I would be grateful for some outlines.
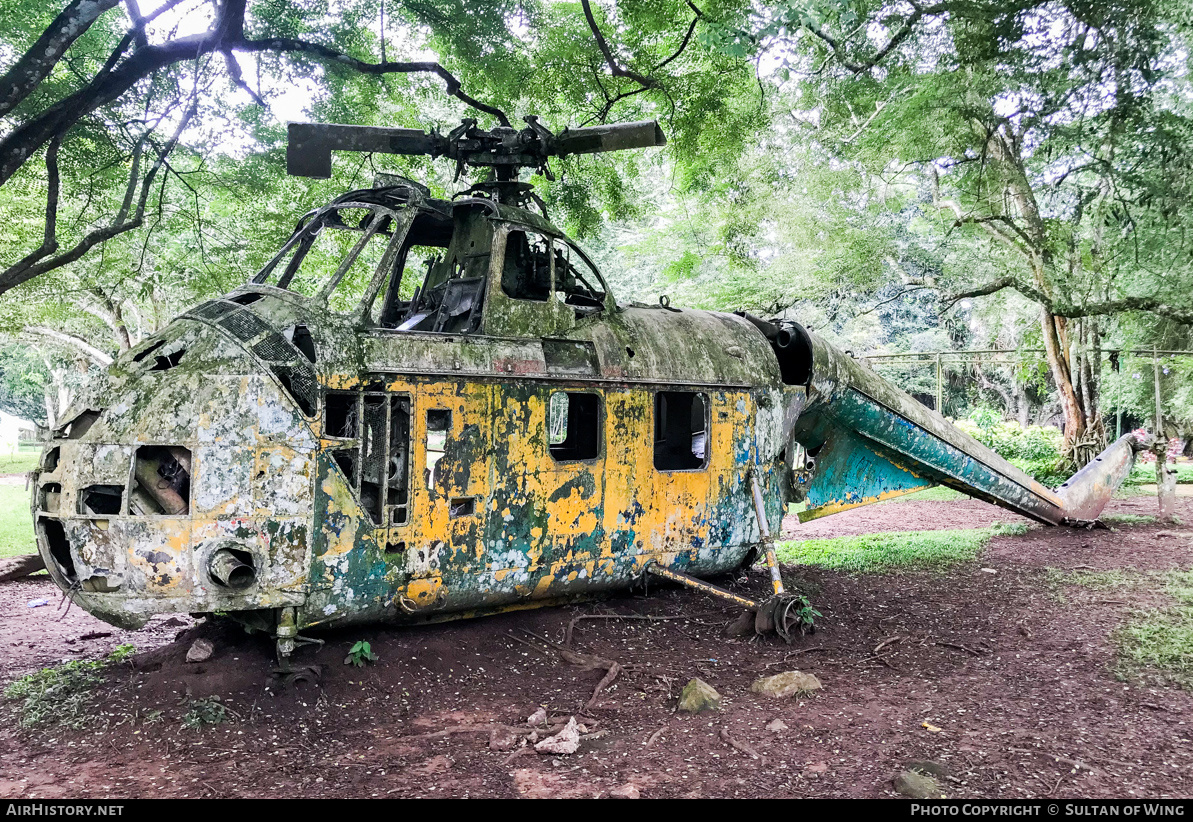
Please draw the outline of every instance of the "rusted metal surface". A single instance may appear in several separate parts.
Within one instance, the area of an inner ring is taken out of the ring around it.
[[[242,289],[186,312],[159,336],[119,359],[86,401],[97,412],[86,431],[63,429],[51,444],[34,502],[43,554],[53,559],[52,573],[79,605],[108,620],[132,626],[159,612],[228,612],[265,626],[291,606],[296,629],[366,621],[414,621],[546,602],[633,585],[650,562],[707,576],[737,568],[761,542],[749,477],[767,489],[763,521],[773,530],[782,516],[784,409],[790,406],[770,347],[747,321],[729,314],[615,305],[583,312],[557,299],[534,320],[499,299],[488,300],[477,332],[449,333],[385,328],[372,305],[338,305],[327,287],[304,294],[278,284],[301,237]],[[336,206],[390,218],[391,235],[375,275],[358,285],[364,303],[383,300],[386,273],[417,214],[451,215],[470,238],[500,238],[514,229],[535,228],[560,245],[567,240],[541,218],[512,208],[432,202],[403,190],[389,199],[368,191],[339,199]],[[700,467],[660,471],[653,462],[658,394],[675,391],[701,397]],[[596,452],[589,459],[557,459],[548,440],[551,395],[593,396],[599,411]],[[104,513],[79,513],[79,494],[90,485],[116,488],[117,507]],[[494,257],[485,267],[490,296],[498,292],[501,262]],[[336,217],[323,208],[305,221],[330,231]],[[480,210],[492,231],[477,236],[472,216]],[[299,330],[310,338],[313,356],[300,350]],[[186,472],[186,497],[169,479]],[[396,473],[405,478],[401,489],[384,484]],[[342,278],[344,265],[334,265],[326,276]]]
[[[726,594],[756,614],[756,627],[783,633],[796,624],[799,598],[785,595],[771,540],[801,477],[815,513],[824,514],[941,482],[1046,522],[1060,522],[1068,508],[1088,515],[1130,459],[1121,447],[1060,495],[1049,492],[861,365],[794,324],[777,325],[745,315],[618,303],[590,259],[543,216],[524,209],[529,194],[509,174],[451,202],[433,199],[418,183],[391,177],[374,189],[351,192],[304,216],[291,240],[244,287],[186,311],[160,334],[120,357],[81,399],[73,421],[55,432],[32,484],[38,546],[52,577],[80,607],[119,626],[140,626],[155,612],[225,613],[276,636],[280,654],[292,653],[306,628],[368,622],[420,623],[562,602],[637,585],[648,573],[726,593],[692,579],[732,571],[766,553],[775,595],[762,604]],[[646,138],[641,129],[591,137],[597,147]],[[457,139],[480,140],[466,128]]]
[[[1065,519],[1074,522],[1087,522],[1096,520],[1117,489],[1130,473],[1134,464],[1135,456],[1143,446],[1132,432],[1121,437],[1098,456],[1056,490],[1061,500]]]

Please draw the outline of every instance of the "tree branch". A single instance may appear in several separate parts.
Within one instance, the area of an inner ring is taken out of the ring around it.
[[[657,71],[672,62],[681,55],[688,45],[703,14],[690,0],[686,3],[691,8],[695,15],[685,35],[676,51],[656,66],[653,71]]]
[[[62,12],[51,22],[38,39],[0,79],[0,116],[5,115],[29,95],[49,74],[73,42],[88,30],[93,23],[105,12],[117,5],[118,0],[72,0]]]
[[[632,70],[621,66],[617,61],[611,49],[597,24],[590,5],[590,0],[581,0],[581,4],[590,29],[599,48],[613,76],[632,79],[644,88],[654,88],[657,84],[655,80]]]
[[[1001,215],[993,215],[985,217],[978,217],[966,214],[960,203],[954,199],[944,199],[941,194],[939,171],[934,164],[929,164],[932,183],[932,202],[937,209],[953,211],[954,217],[954,227],[959,227],[967,223],[975,224],[1016,252],[1030,257],[1030,247],[1029,238],[1011,219]],[[1006,225],[1013,232],[1009,234],[998,228],[999,223]]]
[[[22,330],[27,333],[49,338],[69,346],[79,351],[101,367],[105,367],[113,363],[113,357],[98,349],[82,338],[44,326],[28,326]]]
[[[245,39],[243,35],[245,0],[226,0],[214,25],[205,32],[176,38],[165,43],[139,48],[112,68],[101,70],[89,84],[29,119],[0,140],[0,185],[4,184],[31,156],[56,135],[61,135],[87,114],[118,99],[140,81],[171,65],[223,51],[302,53],[332,65],[339,65],[365,74],[412,73],[433,73],[445,81],[448,94],[496,118],[502,125],[509,126],[508,117],[499,109],[476,100],[463,92],[459,80],[436,61],[368,63],[321,44],[290,38]]]
[[[30,266],[56,251],[59,246],[56,235],[57,217],[60,181],[58,161],[58,154],[61,143],[61,137],[55,137],[47,147],[46,156],[47,180],[47,199],[43,241],[39,247],[14,264],[14,268]]]
[[[1143,311],[1166,317],[1187,324],[1193,324],[1193,310],[1172,305],[1158,298],[1135,296],[1078,305],[1049,298],[1040,291],[1009,276],[942,297],[944,311],[963,299],[990,295],[1006,289],[1014,290],[1041,306],[1055,317],[1070,319],[1118,314],[1127,311]]]
[[[0,273],[0,294],[41,274],[78,260],[93,247],[114,237],[140,227],[143,222],[146,205],[154,179],[169,153],[174,150],[183,132],[197,111],[197,100],[192,100],[169,142],[162,148],[156,149],[157,159],[141,182],[141,191],[134,216],[130,221],[125,210],[108,226],[88,233],[71,249],[59,255],[33,263],[19,262]],[[130,174],[130,188],[126,190],[125,204],[129,203],[131,193],[135,193],[136,177]],[[134,175],[139,171],[134,167]]]
[[[321,44],[292,38],[266,38],[261,40],[233,40],[228,43],[230,50],[254,53],[268,51],[283,53],[300,53],[319,58],[323,61],[349,68],[364,74],[379,75],[395,73],[433,73],[445,81],[447,93],[467,104],[494,117],[504,126],[511,125],[507,115],[500,109],[481,102],[464,93],[460,81],[437,61],[394,61],[371,63],[357,59],[345,53]]]
[[[906,288],[893,296],[880,302],[870,308],[853,315],[852,320],[869,314],[875,312],[880,308],[905,296],[913,292],[921,290],[935,290],[935,285],[930,285],[926,284],[913,286]]]
[[[882,48],[869,58],[861,62],[853,62],[844,57],[844,40],[840,41],[825,32],[819,27],[806,23],[802,24],[802,28],[824,42],[831,50],[839,62],[855,75],[863,73],[875,67],[911,35],[919,21],[927,16],[932,16],[948,12],[950,7],[947,1],[930,6],[922,7],[911,1],[913,11]]]
[[[226,65],[233,82],[248,94],[254,102],[262,108],[267,109],[268,105],[262,97],[247,84],[243,77],[242,70],[233,53],[230,49],[225,49],[223,53]]]

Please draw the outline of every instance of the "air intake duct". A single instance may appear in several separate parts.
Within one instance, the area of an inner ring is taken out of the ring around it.
[[[780,366],[783,384],[794,386],[807,386],[811,380],[813,361],[813,352],[810,334],[799,323],[785,320],[766,321],[743,311],[734,313],[750,322],[764,335],[774,350]]]

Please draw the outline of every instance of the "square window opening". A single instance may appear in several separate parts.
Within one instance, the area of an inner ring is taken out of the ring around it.
[[[449,517],[452,518],[471,516],[475,515],[475,498],[469,497],[467,498],[455,498],[450,501],[449,508]]]
[[[560,462],[596,459],[601,454],[601,414],[600,397],[595,394],[566,392],[553,392],[550,397],[548,405],[548,450],[553,458]]]
[[[59,509],[61,497],[61,485],[58,483],[46,483],[40,487],[39,504],[40,510],[49,513],[57,513]]]
[[[545,302],[550,298],[552,286],[551,267],[551,240],[544,236],[523,231],[511,231],[507,236],[502,270],[501,285],[503,293],[512,299]]]
[[[427,413],[427,436],[425,452],[426,478],[428,490],[434,490],[438,477],[438,463],[445,453],[448,434],[451,427],[451,411],[444,409],[430,409]]]
[[[384,394],[365,393],[363,400],[363,435],[360,442],[361,460],[361,477],[360,496],[361,502],[374,524],[382,523],[388,457],[386,442],[387,411],[388,399]]]
[[[78,513],[84,515],[96,515],[109,516],[121,514],[124,488],[119,485],[92,485],[83,489],[79,494],[77,503],[78,507]]]
[[[409,493],[410,429],[409,400],[404,397],[390,397],[390,424],[386,481],[388,488],[387,502],[391,507],[390,523],[395,524],[404,524],[407,519],[406,507]]]
[[[654,459],[655,468],[661,471],[694,470],[704,468],[707,464],[708,399],[705,394],[690,392],[657,392],[655,399]]]
[[[142,446],[136,450],[132,485],[129,495],[129,511],[133,516],[184,515],[189,514],[190,484],[192,459],[190,450],[177,446]]]
[[[358,437],[358,395],[354,392],[330,392],[326,395],[324,410],[324,433],[328,436],[340,438],[352,439]]]

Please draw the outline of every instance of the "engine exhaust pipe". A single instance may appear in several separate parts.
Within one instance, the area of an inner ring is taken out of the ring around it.
[[[240,590],[250,587],[256,580],[256,570],[253,563],[252,555],[246,551],[227,548],[220,548],[213,553],[208,561],[208,570],[211,577],[214,582],[224,587],[236,590]]]

